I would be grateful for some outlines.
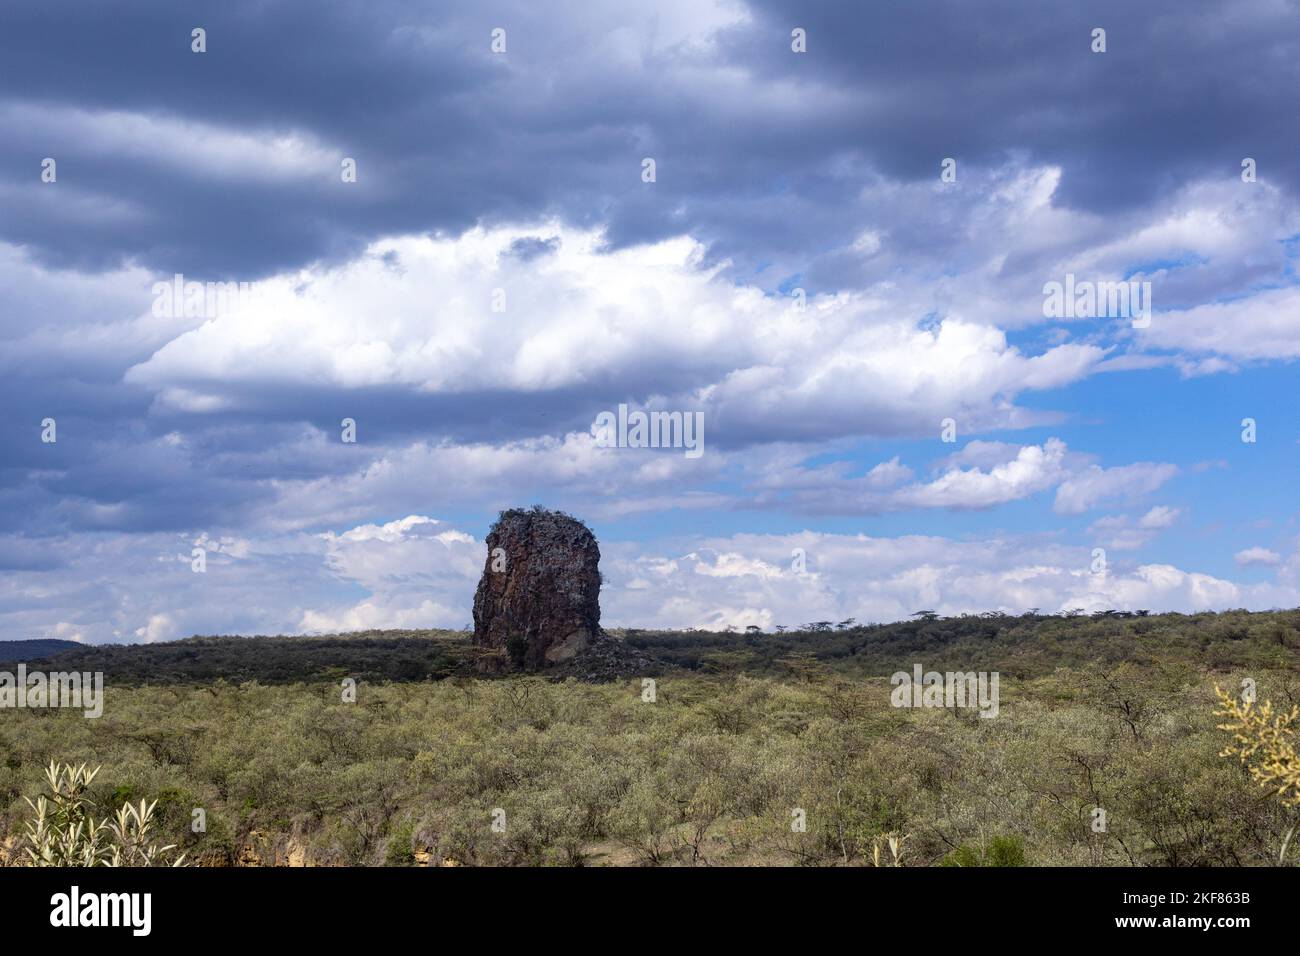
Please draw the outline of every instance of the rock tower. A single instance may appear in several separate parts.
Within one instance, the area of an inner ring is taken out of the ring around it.
[[[601,581],[599,570],[600,551],[593,533],[580,521],[568,515],[536,507],[530,510],[513,509],[502,512],[487,537],[487,557],[473,606],[474,644],[488,652],[481,658],[484,670],[533,670],[568,661],[601,639],[599,597]]]

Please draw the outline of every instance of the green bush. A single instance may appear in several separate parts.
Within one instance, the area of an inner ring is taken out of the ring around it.
[[[979,850],[969,845],[962,845],[943,859],[941,865],[947,867],[1017,867],[1024,866],[1026,861],[1023,843],[1018,837],[1006,836],[994,836],[983,850]]]

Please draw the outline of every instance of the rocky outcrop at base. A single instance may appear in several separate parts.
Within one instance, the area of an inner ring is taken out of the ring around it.
[[[572,678],[591,683],[604,683],[631,678],[653,677],[661,673],[664,666],[643,651],[628,644],[621,638],[602,631],[595,641],[568,661],[548,670],[547,675],[556,679]]]

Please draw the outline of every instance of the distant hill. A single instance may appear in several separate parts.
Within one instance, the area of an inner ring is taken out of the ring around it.
[[[983,614],[876,624],[818,622],[776,634],[618,629],[611,632],[667,669],[708,674],[743,673],[776,677],[805,669],[810,662],[848,676],[876,677],[919,664],[941,670],[989,670],[1017,680],[1048,676],[1060,668],[1127,665],[1138,670],[1181,668],[1191,671],[1227,672],[1235,669],[1290,670],[1300,668],[1300,611],[1140,614],[1114,613],[1068,616]],[[254,681],[271,684],[337,680],[345,676],[365,681],[419,682],[468,673],[473,651],[469,633],[443,630],[370,631],[320,636],[198,637],[158,644],[82,645],[64,641],[0,642],[0,656],[8,649],[31,667],[39,646],[62,651],[46,668],[104,672],[106,681],[131,685]],[[563,680],[562,670],[548,676]]]
[[[421,681],[448,677],[460,667],[469,650],[469,635],[460,632],[427,630],[392,630],[318,636],[197,636],[182,640],[152,644],[72,645],[76,650],[48,661],[49,668],[104,673],[107,682],[126,684],[206,683],[221,679],[234,683],[253,681],[268,684],[337,680],[345,676],[364,681]],[[25,643],[68,644],[34,641]]]
[[[788,672],[800,659],[812,660],[847,675],[877,676],[911,668],[916,662],[937,670],[998,670],[1006,677],[1029,679],[1050,675],[1058,668],[1127,665],[1138,669],[1179,667],[1220,672],[1248,668],[1288,670],[1300,668],[1300,610],[1256,612],[1239,610],[1190,614],[1102,612],[1090,615],[986,614],[943,617],[926,613],[915,620],[869,625],[821,622],[778,634],[617,630],[628,642],[666,664],[703,673],[741,672],[774,676]]]
[[[0,641],[0,663],[14,663],[47,657],[66,651],[85,646],[73,641],[57,639],[33,639],[29,640]]]

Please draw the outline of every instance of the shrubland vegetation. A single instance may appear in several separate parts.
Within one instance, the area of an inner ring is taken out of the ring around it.
[[[99,807],[149,800],[158,843],[174,844],[196,863],[440,864],[1093,865],[1276,865],[1299,812],[1268,784],[1292,732],[1270,712],[1265,722],[1282,748],[1236,760],[1259,721],[1234,729],[1214,686],[1236,691],[1247,676],[1284,716],[1300,699],[1300,612],[1121,618],[972,617],[770,634],[623,632],[626,639],[663,660],[651,703],[639,677],[601,685],[527,677],[482,679],[467,671],[466,635],[424,632],[327,638],[198,639],[150,648],[85,649],[51,658],[44,667],[105,670],[107,695],[104,717],[36,710],[0,711],[0,836],[14,865],[50,761],[103,766],[84,792]],[[892,709],[888,677],[916,663],[928,670],[1000,671],[1001,714],[985,720],[974,710]],[[356,703],[342,702],[341,677],[358,678]],[[190,832],[194,808],[205,810],[206,832]],[[208,650],[229,672],[214,680]],[[383,662],[388,653],[407,663],[398,674]]]

